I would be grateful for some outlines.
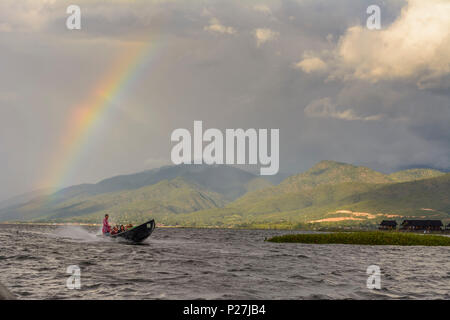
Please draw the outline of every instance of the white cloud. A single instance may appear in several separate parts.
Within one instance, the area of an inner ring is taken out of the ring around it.
[[[295,64],[295,68],[298,68],[303,70],[304,72],[309,73],[317,71],[321,71],[326,69],[326,65],[324,61],[321,59],[317,57],[308,57]]]
[[[56,0],[44,0],[40,1],[28,0],[19,1],[13,0],[2,0],[0,3],[0,27],[0,32],[25,31],[36,31],[41,29],[48,21],[56,5]]]
[[[226,34],[234,34],[237,32],[236,31],[233,27],[227,26],[222,25],[218,19],[216,18],[211,18],[209,23],[211,23],[209,25],[204,27],[204,30],[215,33]]]
[[[255,37],[257,42],[257,46],[259,46],[267,42],[271,41],[275,39],[279,36],[279,32],[273,31],[271,29],[265,28],[256,28],[253,33]]]
[[[271,10],[267,5],[263,4],[257,4],[259,5],[254,5],[253,8],[256,11],[263,13],[267,15],[272,15],[272,11]]]
[[[340,39],[332,54],[325,63],[332,66],[330,70],[330,78],[347,79],[360,79],[373,82],[394,79],[401,79],[416,82],[420,89],[437,83],[442,85],[443,78],[450,75],[450,0],[407,0],[408,4],[403,8],[399,17],[389,26],[380,30],[370,30],[363,26],[355,26],[348,28],[345,34]],[[300,65],[304,71],[308,70],[312,71],[321,70],[319,61],[311,58]]]
[[[0,23],[0,32],[11,32],[12,30],[12,28],[10,24],[6,23]]]
[[[305,107],[304,112],[307,116],[311,117],[328,118],[334,118],[344,120],[355,121],[353,120],[371,121],[380,120],[383,115],[363,116],[356,115],[353,109],[348,109],[341,111],[338,110],[336,104],[333,103],[330,98],[326,97],[312,101],[309,105]]]

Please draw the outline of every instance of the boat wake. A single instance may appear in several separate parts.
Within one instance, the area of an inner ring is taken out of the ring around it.
[[[99,229],[97,233],[93,233],[81,227],[77,226],[66,226],[56,229],[53,235],[69,239],[88,242],[100,242],[105,240],[104,238],[100,237],[101,233],[101,229]]]

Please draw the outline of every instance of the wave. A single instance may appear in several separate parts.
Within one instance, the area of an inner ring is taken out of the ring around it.
[[[101,237],[101,228],[95,233],[90,232],[84,228],[79,226],[64,226],[56,229],[53,234],[55,236],[60,237],[87,242],[102,242],[107,239]]]

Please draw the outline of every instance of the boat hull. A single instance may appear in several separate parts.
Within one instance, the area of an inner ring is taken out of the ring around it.
[[[121,233],[113,235],[110,235],[111,238],[122,239],[132,242],[137,243],[141,242],[148,238],[152,233],[154,230],[156,225],[154,220],[150,220],[150,221],[135,227],[131,229]]]

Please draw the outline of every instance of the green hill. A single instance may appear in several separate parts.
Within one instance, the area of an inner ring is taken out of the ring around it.
[[[246,202],[244,197],[220,209],[209,210],[180,215],[164,222],[171,224],[202,226],[206,225],[244,227],[276,227],[283,228],[302,227],[306,228],[319,227],[351,226],[358,227],[375,227],[381,220],[388,219],[400,221],[407,218],[418,219],[441,219],[446,223],[450,223],[450,173],[441,177],[410,182],[389,184],[377,184],[347,183],[332,185],[323,185],[306,192],[282,195],[252,203]]]
[[[40,197],[47,196],[55,192],[56,190],[49,188],[45,189],[41,189],[30,192],[25,193],[5,200],[0,202],[0,209],[14,206],[19,205]]]
[[[328,161],[323,161],[304,173],[290,177],[277,186],[249,193],[220,209],[208,210],[182,215],[165,222],[185,225],[252,226],[256,227],[333,226],[374,226],[384,219],[396,219],[400,222],[403,218],[440,219],[450,223],[449,184],[450,174],[430,171],[435,178],[424,179],[430,172],[422,169],[402,171],[397,176],[385,175],[366,168]],[[412,181],[401,183],[394,182],[395,179]]]
[[[249,191],[257,190],[271,186],[270,182],[251,173],[229,166],[180,165],[182,166],[170,166],[130,175],[119,176],[104,180],[96,184],[84,184],[63,189],[51,195],[40,195],[30,201],[27,197],[25,202],[7,207],[0,210],[0,221],[87,221],[91,222],[98,221],[98,217],[107,211],[115,214],[116,217],[127,217],[134,221],[144,217],[164,215],[171,213],[191,212],[205,209],[221,207]]]
[[[275,186],[263,178],[233,167],[225,166],[172,166],[130,175],[114,177],[95,184],[74,186],[59,191],[50,196],[40,196],[27,202],[0,209],[0,221],[48,221],[99,222],[105,213],[109,213],[115,222],[140,222],[152,217],[162,224],[188,226],[313,228],[322,227],[375,227],[382,219],[394,219],[400,221],[406,218],[429,219],[441,219],[446,223],[450,223],[450,174],[428,169],[411,169],[389,174],[384,174],[365,167],[330,161],[322,161],[307,171],[287,178]]]
[[[443,175],[444,175],[444,173],[440,171],[431,169],[410,169],[408,170],[400,171],[390,174],[389,177],[392,180],[396,182],[405,182],[409,181],[425,179],[437,177]]]
[[[52,195],[53,202],[60,201],[65,201],[70,198],[84,196],[94,196],[100,194],[138,189],[146,186],[153,185],[163,180],[171,180],[177,178],[182,178],[189,182],[195,183],[221,195],[228,200],[233,200],[242,195],[248,191],[247,187],[253,179],[257,181],[252,184],[253,189],[263,188],[271,185],[271,183],[254,174],[234,167],[223,165],[219,166],[197,165],[179,165],[177,166],[167,166],[147,171],[126,175],[117,176],[103,180],[95,184],[84,184],[73,186],[60,190]]]
[[[332,161],[321,161],[306,172],[298,174],[290,177],[281,182],[279,186],[281,191],[286,192],[296,192],[311,188],[325,184],[335,184],[347,182],[380,183],[387,183],[392,181],[387,175],[373,170],[366,167],[358,166]]]
[[[191,212],[211,208],[223,207],[226,203],[223,196],[215,192],[210,191],[196,184],[186,181],[182,178],[176,178],[171,180],[164,180],[153,185],[134,190],[110,193],[99,195],[85,199],[73,199],[61,205],[57,208],[53,210],[51,214],[45,217],[40,218],[44,220],[56,220],[63,219],[67,221],[77,221],[84,222],[100,221],[105,213],[109,213],[115,222],[124,222],[128,221],[143,222],[150,216],[157,219],[170,213],[175,214],[186,212]]]

